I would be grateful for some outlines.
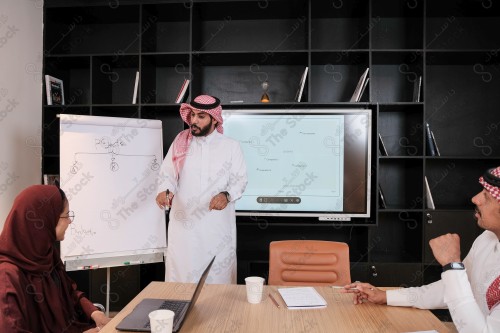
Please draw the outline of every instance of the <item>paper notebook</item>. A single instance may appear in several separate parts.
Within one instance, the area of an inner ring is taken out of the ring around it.
[[[296,287],[292,288],[278,288],[278,291],[289,309],[306,309],[323,308],[327,306],[325,299],[320,295],[314,287]]]

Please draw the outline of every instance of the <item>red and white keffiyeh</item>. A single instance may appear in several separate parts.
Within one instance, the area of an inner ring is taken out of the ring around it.
[[[207,113],[213,117],[217,122],[216,130],[222,134],[223,132],[223,127],[222,108],[220,104],[220,100],[218,98],[207,95],[200,95],[189,103],[182,103],[180,109],[180,115],[184,122],[190,127],[191,125],[191,111],[195,110]],[[193,136],[190,129],[186,129],[178,134],[173,143],[173,150],[172,159],[174,166],[176,178],[177,180],[182,169]]]
[[[496,199],[500,202],[500,185],[500,171],[500,167],[498,167],[493,169],[489,169],[485,175],[480,177],[479,179],[479,183]]]
[[[488,309],[491,311],[493,307],[495,307],[499,302],[500,304],[500,277],[499,275],[492,283],[489,287],[486,293],[486,297]]]

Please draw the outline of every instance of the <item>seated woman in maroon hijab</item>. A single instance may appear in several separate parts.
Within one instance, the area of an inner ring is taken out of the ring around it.
[[[110,320],[101,312],[77,289],[75,284],[66,273],[58,251],[55,247],[55,242],[64,239],[65,232],[73,218],[73,213],[69,211],[69,204],[63,191],[53,185],[35,185],[23,190],[16,198],[4,225],[0,238],[0,331],[4,333],[17,332],[84,332],[97,332]]]

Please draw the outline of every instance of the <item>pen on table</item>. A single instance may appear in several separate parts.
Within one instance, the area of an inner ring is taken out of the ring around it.
[[[278,308],[280,308],[280,305],[279,304],[272,295],[273,294],[269,293],[269,296],[272,301],[276,306]]]
[[[352,288],[344,288],[344,286],[330,286],[334,289],[338,289],[353,290],[360,290],[356,287]]]

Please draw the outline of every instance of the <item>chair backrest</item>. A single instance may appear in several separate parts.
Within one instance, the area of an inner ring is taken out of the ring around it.
[[[350,271],[349,248],[346,243],[338,242],[310,240],[288,240],[270,242],[269,275],[268,285],[335,285],[342,286],[351,283]]]

